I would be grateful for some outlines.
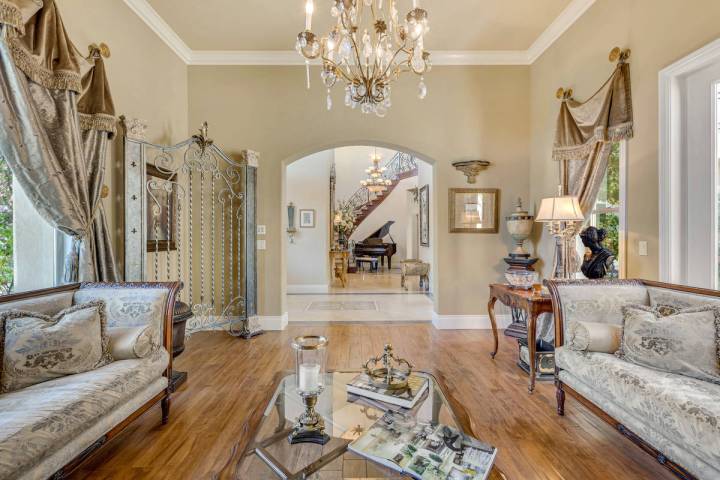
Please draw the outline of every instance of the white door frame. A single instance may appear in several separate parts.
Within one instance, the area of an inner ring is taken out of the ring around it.
[[[688,74],[702,69],[720,61],[720,38],[659,71],[659,200],[659,261],[660,279],[665,282],[676,283],[684,283],[685,277],[686,256],[687,208],[684,192],[686,151],[686,134],[684,122],[684,97],[683,80]]]

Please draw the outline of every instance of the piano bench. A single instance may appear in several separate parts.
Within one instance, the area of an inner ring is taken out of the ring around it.
[[[369,263],[371,272],[378,272],[378,257],[356,257],[356,265],[359,270],[364,270],[363,264]]]

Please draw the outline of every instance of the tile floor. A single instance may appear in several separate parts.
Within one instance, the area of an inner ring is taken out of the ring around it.
[[[423,321],[430,322],[432,318],[433,306],[432,298],[419,287],[419,278],[410,276],[407,283],[408,290],[401,289],[399,270],[377,272],[361,272],[349,275],[349,284],[347,288],[342,288],[337,281],[332,286],[328,294],[291,294],[287,296],[288,318],[290,323],[306,323],[319,324],[335,322],[340,323],[371,322],[412,322]]]

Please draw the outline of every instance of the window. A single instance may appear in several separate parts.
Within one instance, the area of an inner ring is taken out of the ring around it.
[[[615,254],[616,276],[625,277],[625,260],[624,218],[624,170],[627,142],[619,142],[614,144],[609,158],[607,171],[599,191],[595,205],[589,217],[589,225],[606,230],[607,234],[603,245]]]
[[[63,266],[66,244],[66,236],[53,228],[39,215],[12,175],[11,171],[6,162],[0,159],[0,295],[37,289],[51,287],[62,283]]]

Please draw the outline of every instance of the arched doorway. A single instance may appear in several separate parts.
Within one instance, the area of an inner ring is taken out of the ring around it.
[[[287,310],[290,321],[432,321],[432,297],[437,287],[432,280],[436,271],[433,236],[435,229],[435,206],[432,198],[434,179],[433,161],[406,148],[365,142],[340,145],[293,157],[283,164],[283,225],[285,266],[283,270]],[[329,250],[347,250],[347,275],[342,279],[333,273]],[[383,189],[371,188],[360,183],[366,178],[374,160],[387,184]],[[346,228],[351,219],[351,229]],[[403,270],[410,275],[403,277]]]

